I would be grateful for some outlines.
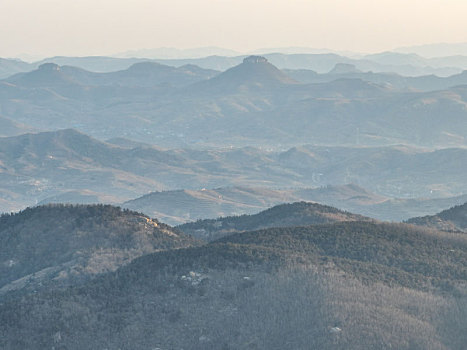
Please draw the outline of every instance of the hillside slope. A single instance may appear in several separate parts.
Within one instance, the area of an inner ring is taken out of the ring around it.
[[[63,205],[48,205],[28,209],[16,214],[5,214],[0,217],[0,300],[6,293],[28,292],[35,291],[45,286],[49,289],[53,286],[61,287],[72,284],[81,283],[100,274],[114,270],[128,263],[136,257],[156,251],[179,248],[197,244],[195,240],[167,226],[138,213],[106,205],[83,205],[79,206]]]
[[[6,118],[0,115],[0,137],[7,137],[14,136],[22,134],[33,131],[33,128],[27,126],[19,123],[17,123],[8,118]]]
[[[386,349],[463,350],[467,341],[465,330],[467,306],[465,298],[467,240],[449,234],[441,235],[404,225],[381,224],[354,222],[296,228],[278,228],[237,234],[202,247],[183,249],[146,255],[113,273],[106,274],[80,287],[61,292],[39,293],[20,300],[9,300],[0,305],[0,345],[4,350],[56,347],[71,349],[119,348],[124,349],[285,349]]]
[[[15,211],[44,201],[61,199],[85,203],[95,199],[113,203],[121,203],[155,191],[184,189],[189,192],[166,193],[147,197],[133,203],[136,210],[147,210],[146,215],[160,217],[155,211],[164,208],[150,202],[164,196],[168,200],[181,198],[181,210],[185,199],[194,204],[199,198],[203,204],[213,203],[214,198],[204,194],[205,189],[233,186],[237,187],[290,188],[314,188],[332,185],[356,184],[361,188],[344,190],[348,194],[336,195],[329,202],[325,201],[325,191],[296,190],[292,197],[284,193],[270,194],[277,199],[286,196],[278,203],[304,200],[320,202],[340,207],[339,198],[347,198],[356,203],[374,202],[374,209],[358,211],[368,216],[378,215],[378,210],[382,213],[381,219],[407,219],[413,216],[435,213],[444,207],[437,204],[434,211],[423,211],[423,203],[413,205],[406,200],[382,203],[379,210],[377,197],[408,198],[424,197],[429,199],[453,197],[465,191],[467,179],[463,174],[467,171],[467,150],[460,148],[433,150],[401,146],[377,147],[341,147],[307,146],[295,147],[285,151],[272,151],[250,147],[241,148],[179,149],[164,149],[142,144],[116,145],[100,141],[72,129],[0,138],[0,189],[2,196],[0,211]],[[225,201],[226,209],[232,208],[228,202],[235,202],[236,194],[221,190],[233,199]],[[354,212],[357,206],[349,205],[341,207]],[[447,201],[445,207],[460,203]],[[266,206],[279,204],[272,199]],[[408,216],[411,206],[418,209]],[[186,217],[186,221],[197,219],[195,212],[194,218]],[[183,215],[168,215],[178,217],[190,213],[188,209]],[[211,207],[216,212],[216,202]],[[354,196],[363,198],[350,199]]]
[[[197,238],[210,241],[218,239],[224,236],[239,232],[255,230],[274,227],[283,227],[302,226],[320,224],[325,224],[344,221],[375,221],[372,219],[342,211],[335,208],[315,203],[297,202],[296,203],[279,205],[253,215],[246,215],[229,217],[214,219],[199,220],[193,223],[188,223],[178,226],[178,229]]]
[[[422,217],[418,217],[407,220],[408,223],[432,228],[445,231],[454,231],[467,232],[467,203],[463,203],[465,204],[455,206],[449,209],[443,211],[435,215],[431,215]]]

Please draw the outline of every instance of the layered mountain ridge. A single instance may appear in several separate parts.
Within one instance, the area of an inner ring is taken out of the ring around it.
[[[0,212],[17,212],[0,215],[0,348],[6,350],[31,349],[226,350],[339,349],[464,350],[467,343],[467,199],[466,195],[467,75],[467,61],[461,57],[428,59],[415,55],[384,53],[353,58],[328,53],[287,55],[276,53],[259,56],[210,57],[184,60],[149,60],[134,58],[85,57],[79,58],[57,57],[30,64],[0,59],[0,77],[8,77],[0,81]],[[404,223],[387,223],[378,220],[408,221]]]
[[[15,122],[40,130],[49,129],[52,124],[55,129],[74,128],[103,140],[124,137],[165,147],[213,147],[259,145],[267,147],[290,147],[306,143],[329,145],[390,145],[399,143],[428,147],[465,146],[465,103],[467,82],[464,73],[447,78],[428,76],[417,78],[408,78],[390,74],[360,73],[348,68],[323,75],[278,70],[267,58],[246,57],[244,62],[222,73],[193,66],[170,67],[153,62],[140,62],[123,71],[104,73],[94,73],[78,68],[48,63],[31,72],[18,74],[0,82],[1,114]]]
[[[184,224],[176,227],[187,234],[203,240],[212,241],[240,232],[250,231],[275,227],[283,227],[304,226],[342,222],[364,221],[373,222],[374,220],[363,216],[349,213],[330,207],[314,203],[299,202],[291,204],[282,204],[253,215],[246,215],[234,217],[227,217],[209,220],[200,220],[196,222]]]
[[[427,213],[435,213],[447,207],[465,202],[459,194],[465,189],[464,164],[461,160],[467,157],[465,149],[429,150],[402,146],[386,147],[330,147],[308,146],[296,147],[283,152],[276,152],[254,148],[237,148],[197,150],[183,149],[165,149],[131,142],[120,146],[100,141],[74,130],[63,130],[0,139],[1,212],[16,211],[36,203],[57,202],[61,198],[72,203],[88,203],[95,201],[110,203],[122,203],[156,191],[154,195],[124,205],[149,215],[167,218],[173,224],[210,217],[257,212],[275,204],[293,201],[315,201],[387,220],[404,220]],[[340,195],[336,192],[316,189],[334,185],[345,185],[352,183],[363,188]],[[215,188],[233,187],[262,188],[248,195],[248,191],[210,191]],[[181,188],[191,192],[156,193]],[[426,175],[422,178],[413,179],[421,171]],[[289,188],[307,188],[311,191],[291,190]],[[264,199],[252,201],[252,196],[259,196]],[[156,203],[162,199],[167,203],[161,206]],[[365,200],[352,197],[367,197],[365,206]]]
[[[26,293],[20,299],[12,294],[0,301],[0,346],[5,349],[48,347],[65,347],[69,349],[97,348],[102,346],[141,349],[150,347],[203,349],[240,348],[280,349],[288,344],[299,350],[314,346],[324,349],[346,349],[377,348],[389,343],[401,349],[421,348],[431,350],[461,350],[465,341],[465,305],[463,301],[467,242],[461,236],[442,234],[408,225],[355,221],[297,227],[272,228],[235,234],[202,246],[146,254],[112,272],[108,272],[65,290],[39,290]],[[297,203],[288,214],[295,216],[304,204]],[[30,211],[40,213],[48,208],[44,207]],[[321,207],[325,211],[334,212],[332,208]]]

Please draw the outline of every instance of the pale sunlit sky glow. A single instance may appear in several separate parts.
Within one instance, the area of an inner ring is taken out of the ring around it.
[[[35,55],[105,55],[135,49],[164,47],[187,48],[210,46],[217,46],[245,52],[259,48],[296,46],[365,52],[378,52],[403,46],[443,42],[467,42],[467,0],[252,0],[34,0],[0,0],[0,57],[12,57],[25,53]]]

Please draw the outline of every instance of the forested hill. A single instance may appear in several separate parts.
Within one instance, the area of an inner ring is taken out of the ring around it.
[[[168,226],[138,213],[107,205],[49,205],[26,209],[16,214],[5,214],[0,217],[0,297],[6,293],[19,290],[33,290],[49,283],[60,285],[81,282],[98,274],[114,270],[141,255],[157,251],[190,246],[197,243],[194,239],[174,230]]]
[[[465,302],[467,243],[463,236],[420,229],[401,224],[380,224],[365,222],[341,222],[333,224],[268,229],[236,234],[203,246],[148,254],[117,270],[65,291],[43,292],[0,304],[0,348],[7,349],[65,348],[70,350],[103,348],[140,349],[310,349],[339,350],[385,349],[464,350],[467,339],[465,331],[467,306]]]
[[[374,221],[373,219],[343,211],[329,206],[308,202],[297,202],[290,204],[282,204],[253,215],[231,216],[223,218],[204,220],[199,220],[195,222],[181,225],[176,228],[184,232],[200,239],[209,240],[214,240],[224,236],[238,232],[249,231],[272,227],[303,226],[317,224],[324,224],[343,221]]]
[[[435,215],[420,217],[413,218],[408,220],[408,223],[432,228],[445,231],[454,231],[467,232],[467,203],[453,207],[452,208],[445,210]]]

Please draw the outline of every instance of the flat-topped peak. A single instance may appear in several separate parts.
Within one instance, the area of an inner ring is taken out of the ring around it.
[[[243,63],[266,63],[269,61],[264,57],[260,56],[256,56],[252,55],[253,56],[249,56],[245,58],[244,57]]]
[[[60,71],[60,66],[54,63],[42,63],[38,68],[39,70],[44,71]]]

